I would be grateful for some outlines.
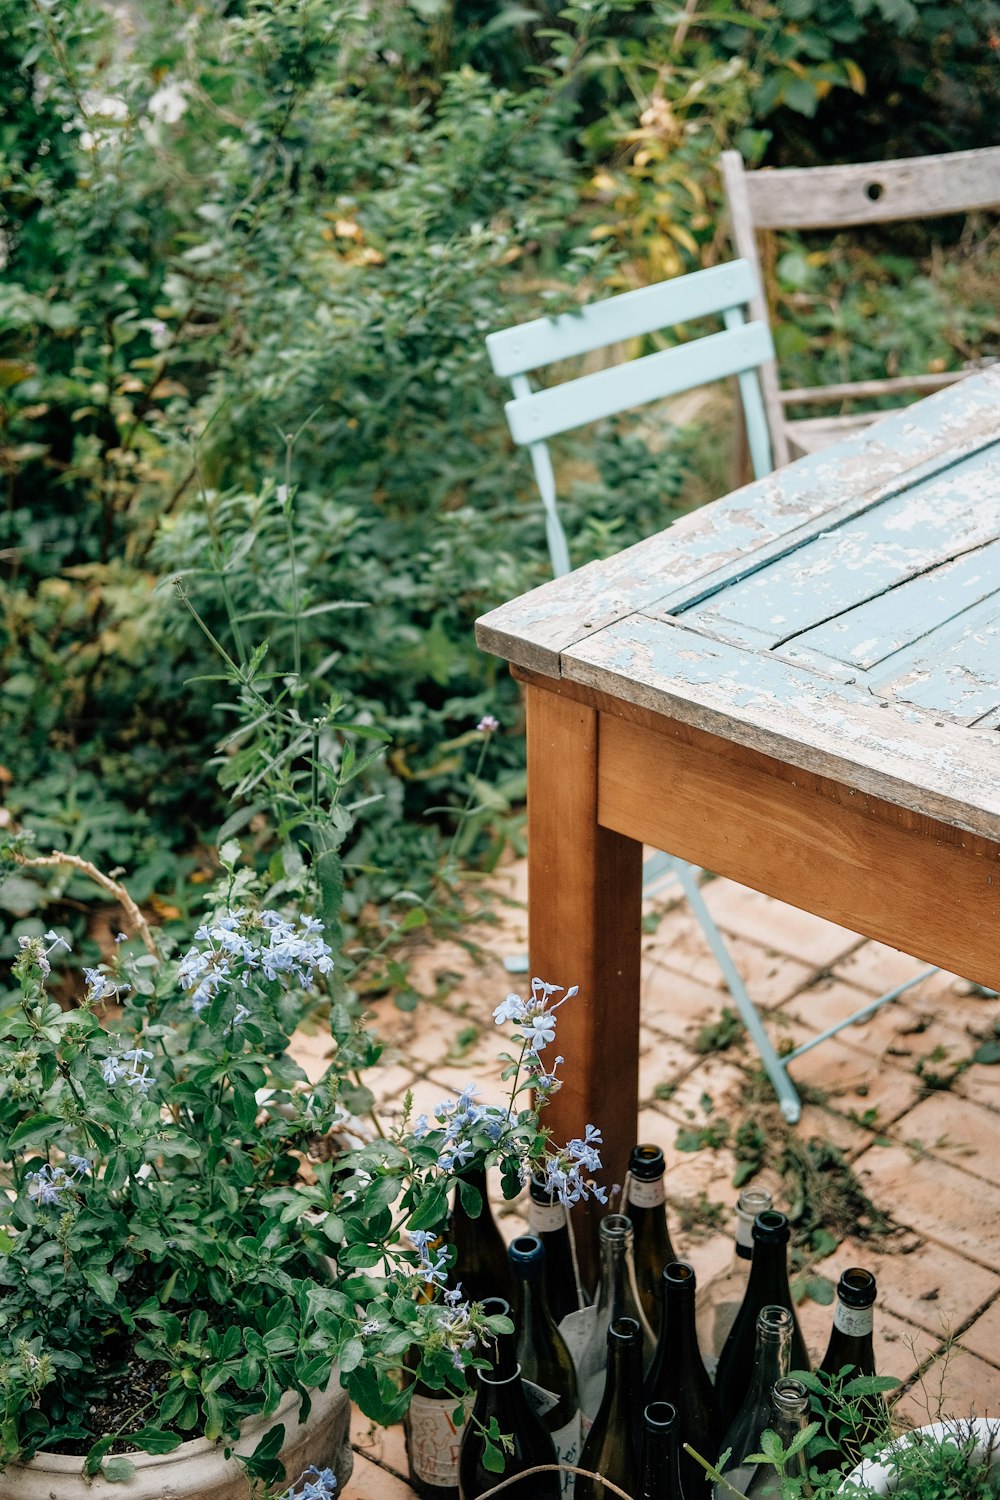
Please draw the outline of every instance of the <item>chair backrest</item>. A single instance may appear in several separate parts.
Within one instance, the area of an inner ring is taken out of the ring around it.
[[[753,274],[747,262],[739,260],[627,293],[551,318],[543,318],[488,335],[486,345],[495,374],[510,379],[515,397],[504,406],[514,441],[528,447],[546,514],[546,533],[553,570],[558,577],[570,570],[568,548],[556,504],[555,479],[545,439],[593,421],[733,375],[738,378],[752,463],[757,478],[772,471],[766,416],[755,370],[774,355],[766,320],[746,322],[743,311],[755,293]],[[534,370],[711,314],[722,314],[725,330],[536,391],[527,378]]]
[[[735,249],[754,269],[757,284],[750,305],[751,316],[768,321],[757,239],[760,231],[832,229],[934,217],[1000,207],[1000,146],[981,149],[891,161],[809,168],[788,168],[747,171],[738,152],[728,151],[722,154],[722,175]],[[930,392],[961,378],[960,372],[887,379],[781,391],[776,362],[772,358],[761,368],[760,377],[775,462],[780,465],[789,459],[788,426],[784,413],[788,405],[840,401],[845,399]]]

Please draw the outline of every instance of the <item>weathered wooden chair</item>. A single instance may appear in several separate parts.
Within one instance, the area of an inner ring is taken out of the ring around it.
[[[722,154],[722,173],[734,247],[755,271],[756,283],[749,306],[752,317],[766,323],[768,318],[757,236],[775,230],[808,231],[870,225],[1000,208],[1000,146],[996,147],[891,161],[810,168],[788,168],[747,171],[737,151]],[[778,368],[773,356],[761,366],[760,379],[774,459],[779,466],[877,419],[884,412],[871,410],[790,421],[787,408],[929,394],[963,377],[966,372],[932,373],[782,390]]]
[[[528,447],[544,507],[548,550],[555,577],[570,572],[569,550],[557,506],[555,478],[546,439],[594,421],[733,375],[738,379],[746,433],[755,476],[760,479],[772,471],[771,452],[757,374],[763,362],[773,358],[773,346],[764,321],[745,322],[744,309],[757,296],[754,275],[745,259],[588,305],[577,312],[537,320],[491,334],[486,341],[494,372],[510,380],[515,397],[504,406],[515,443]],[[645,862],[644,895],[656,894],[668,880],[677,882],[704,934],[742,1020],[759,1053],[786,1119],[793,1124],[801,1117],[801,1103],[786,1064],[856,1021],[862,1021],[935,970],[929,968],[782,1057],[777,1053],[700,889],[695,868],[680,859],[660,853]],[[528,377],[537,370],[683,322],[720,313],[726,330],[535,391]],[[509,972],[526,972],[527,955],[505,960]]]

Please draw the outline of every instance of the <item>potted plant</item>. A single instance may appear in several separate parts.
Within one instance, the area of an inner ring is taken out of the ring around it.
[[[347,1002],[330,1003],[333,1061],[313,1085],[287,1051],[306,996],[336,963],[318,918],[261,904],[261,887],[233,844],[223,847],[224,878],[191,940],[168,951],[115,882],[139,939],[122,938],[110,962],[84,971],[83,992],[61,1006],[49,994],[55,964],[67,970],[66,938],[56,930],[20,937],[19,999],[0,1010],[0,1174],[7,1204],[0,1231],[0,1496],[71,1496],[116,1485],[133,1500],[235,1500],[248,1494],[248,1477],[273,1486],[305,1473],[303,1495],[325,1497],[350,1474],[347,1395],[376,1421],[397,1421],[410,1399],[402,1357],[417,1350],[413,1374],[434,1388],[464,1389],[464,1370],[489,1324],[478,1308],[442,1291],[451,1252],[438,1242],[456,1175],[470,1164],[500,1166],[508,1195],[519,1190],[528,1173],[543,1169],[571,1202],[589,1191],[595,1135],[556,1152],[539,1126],[538,1110],[557,1081],[540,1054],[554,1035],[559,989],[535,981],[528,1001],[508,996],[496,1019],[513,1023],[517,1049],[505,1059],[511,1099],[504,1108],[479,1105],[471,1088],[428,1118],[412,1119],[358,1133],[355,1111],[371,1104],[362,1080],[380,1046]]]
[[[799,1387],[803,1407],[808,1393],[813,1421],[802,1415],[798,1429],[762,1432],[760,1451],[746,1460],[761,1467],[760,1477],[754,1481],[753,1495],[776,1500],[857,1500],[873,1496],[895,1496],[897,1500],[993,1500],[1000,1495],[1000,1418],[945,1418],[913,1430],[902,1429],[881,1398],[900,1383],[891,1377],[859,1376],[848,1366],[835,1376],[797,1371],[786,1384]],[[715,1468],[696,1456],[713,1480],[716,1500],[742,1494]]]

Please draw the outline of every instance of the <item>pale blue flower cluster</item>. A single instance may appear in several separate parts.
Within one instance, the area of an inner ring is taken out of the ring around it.
[[[40,1205],[56,1205],[60,1203],[63,1194],[77,1183],[83,1177],[92,1173],[92,1162],[86,1157],[70,1155],[67,1159],[70,1166],[75,1170],[70,1174],[61,1166],[52,1166],[46,1162],[37,1172],[26,1173],[29,1195]]]
[[[585,1137],[570,1140],[563,1149],[547,1157],[544,1163],[542,1173],[545,1186],[569,1207],[592,1194],[602,1203],[607,1203],[607,1191],[593,1182],[591,1174],[601,1169],[602,1163],[597,1147],[602,1143],[601,1131],[589,1123],[585,1129]]]
[[[280,1500],[332,1500],[338,1484],[331,1468],[320,1469],[313,1465],[304,1471],[299,1482],[304,1485],[300,1491],[295,1485],[288,1489]]]
[[[448,1257],[447,1249],[436,1244],[437,1236],[428,1231],[410,1230],[409,1235],[412,1244],[418,1255],[420,1279],[426,1283],[444,1284],[447,1276],[446,1264]]]
[[[43,938],[23,936],[18,937],[18,946],[29,955],[30,960],[39,968],[43,978],[47,978],[51,972],[51,965],[48,960],[50,954],[60,947],[70,951],[70,944],[53,930],[47,930]]]
[[[517,1028],[515,1038],[521,1041],[533,1089],[544,1097],[560,1086],[556,1070],[564,1061],[564,1057],[557,1056],[548,1070],[541,1057],[541,1053],[556,1037],[556,1019],[554,1013],[559,1007],[578,993],[578,985],[568,989],[533,978],[531,982],[531,995],[527,1000],[514,993],[509,993],[503,1002],[492,1012],[497,1025],[513,1022]],[[553,995],[561,993],[562,997],[553,1004],[549,1003]]]
[[[223,989],[236,984],[245,989],[256,976],[288,986],[311,983],[314,973],[329,973],[333,966],[332,950],[321,937],[323,923],[306,915],[292,923],[271,909],[256,914],[237,908],[221,914],[195,931],[195,943],[181,959],[177,975],[183,987],[192,991],[190,1002],[199,1015]],[[251,1013],[242,1005],[231,1025],[237,1025]]]
[[[111,978],[99,970],[84,967],[83,971],[88,987],[86,998],[88,1003],[96,1004],[108,998],[115,999],[119,994],[127,991],[132,987],[128,984]]]
[[[149,1071],[147,1063],[153,1059],[153,1052],[140,1048],[132,1048],[119,1055],[111,1054],[104,1058],[101,1065],[102,1075],[106,1084],[113,1089],[123,1079],[127,1087],[136,1089],[141,1096],[146,1096],[155,1080]]]

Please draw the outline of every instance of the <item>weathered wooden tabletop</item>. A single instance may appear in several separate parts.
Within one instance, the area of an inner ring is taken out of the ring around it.
[[[477,623],[479,646],[531,672],[598,690],[973,833],[1000,839],[1000,367],[977,375],[698,511],[609,560],[592,563],[491,612]]]

